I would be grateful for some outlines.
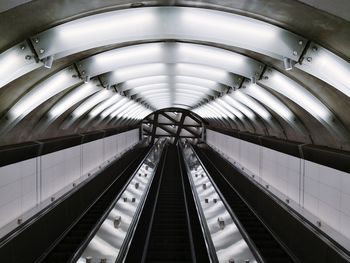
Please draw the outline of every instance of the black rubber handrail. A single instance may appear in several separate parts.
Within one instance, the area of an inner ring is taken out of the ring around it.
[[[180,152],[179,145],[177,145],[178,163],[180,168],[181,182],[183,191],[183,195],[185,203],[186,217],[189,235],[190,244],[191,250],[192,259],[194,263],[197,263],[193,241],[192,231],[190,222],[189,211],[187,203],[187,199],[185,189],[184,183],[182,166],[180,158],[181,158]]]

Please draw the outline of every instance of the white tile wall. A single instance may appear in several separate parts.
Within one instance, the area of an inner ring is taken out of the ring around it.
[[[277,189],[278,191],[292,200],[302,208],[306,210],[337,231],[350,238],[350,174],[325,166],[282,153],[274,150],[234,138],[211,130],[207,130],[207,143],[211,146],[224,154],[232,161],[236,161],[246,169],[260,177],[265,182]]]
[[[31,209],[45,203],[50,203],[45,201],[59,192],[62,194],[66,191],[70,191],[72,183],[83,179],[83,174],[95,169],[100,165],[138,142],[138,129],[126,132],[98,140],[45,155],[6,166],[0,167],[0,228],[13,221]],[[37,197],[41,197],[40,201]]]
[[[32,158],[34,159],[29,159],[16,164],[11,164],[6,166],[0,167],[0,226],[5,225],[16,217],[19,213],[23,213],[36,205],[36,175],[37,171],[36,162],[36,158]]]

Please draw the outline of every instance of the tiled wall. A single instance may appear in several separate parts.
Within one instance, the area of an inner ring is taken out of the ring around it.
[[[45,203],[49,204],[52,196],[56,198],[73,188],[73,183],[79,183],[87,178],[87,174],[96,171],[100,165],[104,165],[115,156],[120,154],[135,144],[139,141],[139,131],[136,129],[90,142],[20,162],[0,167],[0,228],[10,222],[16,219],[27,211]]]
[[[350,174],[325,166],[280,152],[255,144],[251,143],[220,133],[211,130],[207,130],[207,143],[212,147],[222,154],[233,163],[235,162],[250,173],[255,175],[257,182],[271,186],[293,202],[302,210],[306,210],[318,219],[346,237],[350,239]]]

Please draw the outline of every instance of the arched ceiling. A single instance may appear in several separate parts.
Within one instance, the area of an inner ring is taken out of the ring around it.
[[[141,3],[130,1],[49,1],[38,0],[20,3],[12,8],[3,6],[7,11],[0,13],[0,27],[3,36],[0,41],[0,144],[7,144],[36,139],[120,126],[134,125],[153,112],[166,108],[175,107],[191,111],[207,121],[209,125],[337,148],[350,149],[350,117],[347,113],[350,103],[350,22],[338,8],[329,9],[321,0],[319,9],[297,1],[176,1],[145,1]],[[350,9],[350,4],[345,4],[344,9]]]

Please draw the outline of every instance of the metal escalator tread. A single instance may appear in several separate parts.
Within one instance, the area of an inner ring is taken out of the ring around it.
[[[185,201],[183,195],[183,191],[180,170],[178,163],[178,155],[175,147],[170,147],[166,159],[165,168],[161,184],[153,222],[151,232],[146,258],[146,262],[161,262],[165,263],[178,262],[192,262],[191,253],[191,247],[189,237],[186,215]]]
[[[145,154],[141,154],[136,158],[134,160],[131,164],[120,176],[116,182],[112,184],[109,190],[105,192],[106,193],[97,200],[97,201],[85,214],[77,223],[60,241],[49,253],[41,262],[60,263],[69,262],[72,257],[87,237],[90,232],[107,209],[111,203],[137,167],[137,166],[141,161]]]
[[[216,168],[207,155],[203,153],[201,149],[196,148],[196,151],[209,173],[225,198],[227,202],[249,236],[256,246],[266,263],[274,262],[285,263],[295,262],[286,252],[262,223],[244,202],[238,194],[234,191],[228,183],[216,169]]]

